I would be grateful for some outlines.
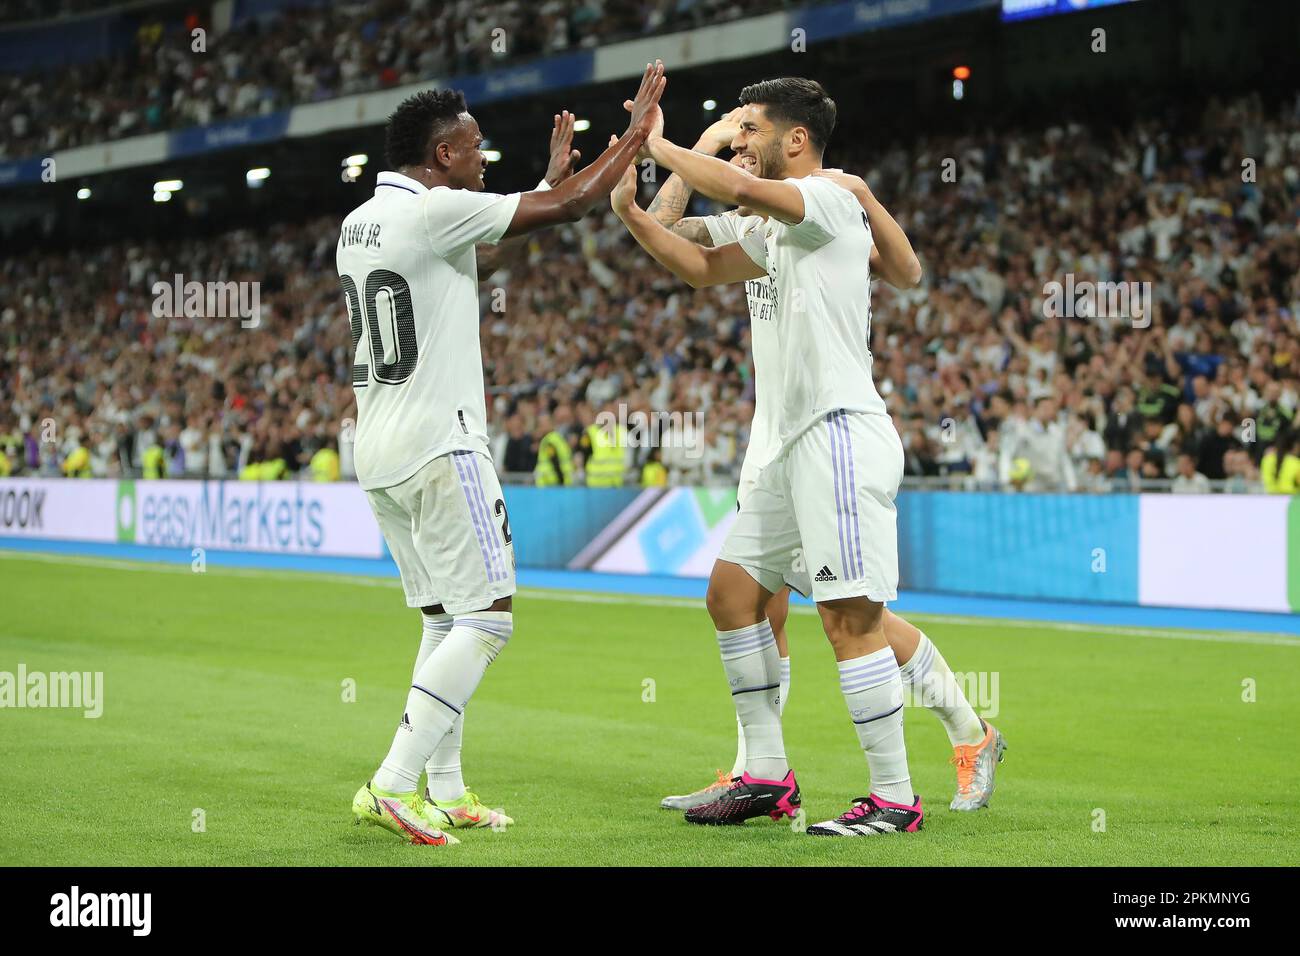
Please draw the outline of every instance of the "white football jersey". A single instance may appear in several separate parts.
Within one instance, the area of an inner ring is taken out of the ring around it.
[[[409,478],[428,461],[455,450],[477,451],[489,456],[479,331],[478,277],[474,244],[498,242],[514,217],[520,194],[503,195],[444,187],[429,188],[397,172],[379,173],[374,196],[350,213],[342,223],[336,259],[350,317],[354,357],[352,378],[358,409],[354,454],[358,482],[366,490],[391,487]]]
[[[798,225],[785,224],[774,218],[751,228],[738,240],[748,256],[765,269],[772,281],[777,348],[781,364],[779,427],[782,448],[828,413],[837,409],[885,415],[886,405],[874,386],[869,345],[870,315],[870,253],[874,242],[864,209],[850,192],[821,177],[811,176],[787,180],[802,191],[806,214]]]
[[[779,415],[782,402],[780,348],[777,336],[771,280],[767,275],[746,281],[746,293],[749,311],[755,383],[754,413],[739,482],[743,489],[753,484],[759,471],[775,458],[780,447],[780,428]],[[743,217],[734,212],[702,218],[715,247],[737,242],[748,230],[763,226],[763,216]]]

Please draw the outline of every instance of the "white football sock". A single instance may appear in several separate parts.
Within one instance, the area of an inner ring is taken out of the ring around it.
[[[780,714],[780,658],[769,622],[765,619],[759,623],[735,630],[716,632],[724,667],[741,727],[746,754],[743,770],[760,779],[783,780],[789,769],[784,750]]]
[[[459,799],[466,791],[460,760],[464,717],[463,711],[455,720],[426,765],[427,783],[430,797],[435,801],[450,802]],[[412,678],[413,684],[423,663],[450,631],[453,625],[453,616],[446,614],[428,615],[423,616],[422,639]]]
[[[862,657],[838,662],[841,689],[867,760],[871,781],[870,793],[887,801],[912,806],[914,799],[907,762],[903,731],[903,692],[899,668],[891,648],[887,647]]]
[[[466,786],[462,775],[461,752],[464,712],[453,723],[451,727],[426,765],[427,783],[430,798],[441,803],[453,802],[461,798],[466,792]]]
[[[915,695],[921,704],[940,719],[953,746],[978,744],[985,738],[985,729],[980,719],[971,706],[942,655],[925,634],[921,633],[916,651],[900,670],[904,686]]]
[[[790,657],[780,657],[780,695],[779,709],[782,715],[789,695],[790,683]],[[737,718],[738,737],[737,752],[730,776],[734,778],[739,776],[744,772],[746,759],[746,751],[743,726]]]
[[[739,717],[737,717],[737,729],[738,735],[736,756],[730,775],[733,779],[742,775],[745,769],[746,755],[746,751],[744,729]]]
[[[509,639],[512,631],[512,614],[507,612],[482,611],[457,616],[450,631],[432,651],[416,672],[404,715],[388,755],[374,777],[373,784],[381,790],[404,793],[416,791],[420,774],[465,707],[489,665]]]

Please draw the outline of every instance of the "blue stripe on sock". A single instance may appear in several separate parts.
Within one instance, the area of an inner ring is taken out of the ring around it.
[[[412,688],[422,692],[441,703],[458,715],[463,711],[452,704],[433,692],[417,684],[412,684]]]
[[[862,720],[854,720],[853,723],[859,725],[869,723],[892,715],[902,709],[902,704],[900,703],[897,707],[887,712]]]

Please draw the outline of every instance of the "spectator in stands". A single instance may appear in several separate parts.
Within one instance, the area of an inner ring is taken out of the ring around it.
[[[270,14],[237,16],[230,28],[219,33],[189,11],[161,8],[138,27],[132,48],[91,62],[0,77],[0,128],[6,129],[1,158],[17,158],[149,132],[268,113],[294,106],[449,75],[502,67],[544,54],[691,27],[780,8],[781,0],[746,0],[746,4],[661,0],[651,3],[608,3],[601,0],[549,0],[537,6],[510,0],[453,0],[394,3],[389,0],[360,0],[350,3],[288,5]],[[196,59],[192,29],[207,27],[205,53]],[[48,5],[20,0],[27,15],[54,16]],[[30,119],[31,104],[40,102],[42,115],[55,118],[40,129]],[[79,9],[91,0],[59,0],[64,8]]]
[[[1262,402],[1255,415],[1257,440],[1261,449],[1277,443],[1287,443],[1287,433],[1292,426],[1294,414],[1294,406],[1290,407],[1282,403],[1282,383],[1272,379],[1264,385]]]
[[[662,452],[660,448],[654,447],[649,450],[649,455],[641,470],[640,484],[644,487],[665,487],[668,483],[668,471],[662,463]]]
[[[926,264],[924,285],[901,293],[882,286],[873,293],[872,348],[878,382],[903,439],[907,478],[933,481],[969,466],[974,486],[1005,484],[988,466],[1031,435],[1060,431],[1079,485],[1101,439],[1107,454],[1101,472],[1114,490],[1137,491],[1144,476],[1161,484],[1176,476],[1178,455],[1192,454],[1196,473],[1250,487],[1265,451],[1277,447],[1268,480],[1278,483],[1291,446],[1300,391],[1300,117],[1294,106],[1271,114],[1249,99],[1207,104],[1187,125],[1186,150],[1146,149],[1127,126],[1031,129],[988,138],[955,134],[836,158],[901,200],[896,216],[915,235]],[[58,476],[66,451],[41,439],[41,422],[80,426],[94,475],[142,477],[154,446],[191,476],[231,477],[267,461],[271,442],[282,444],[285,477],[312,475],[311,458],[337,434],[340,478],[351,478],[350,329],[332,268],[337,220],[318,218],[207,237],[120,242],[60,254],[41,249],[0,261],[0,417],[9,423],[10,471]],[[573,443],[594,417],[590,399],[685,414],[660,451],[671,482],[735,481],[754,392],[743,286],[690,291],[647,261],[612,217],[593,217],[538,240],[529,258],[509,275],[510,322],[485,306],[481,330],[493,441],[526,462],[514,417],[539,453],[533,479],[545,470],[541,442],[554,432],[570,455],[552,440],[555,483],[573,475]],[[263,281],[263,306],[276,328],[235,329],[219,320],[157,319],[150,310],[152,280],[178,271],[205,280],[220,268],[223,279]],[[1070,271],[1110,280],[1149,279],[1155,302],[1147,329],[1129,318],[1046,316],[1039,289]],[[1275,146],[1254,190],[1242,191],[1239,168],[1197,145],[1241,136],[1245,127]],[[930,159],[935,155],[975,156],[983,184],[976,190],[939,188]],[[307,70],[312,89],[331,89],[346,79]],[[403,47],[397,72],[420,69],[418,56]],[[695,445],[693,413],[704,412],[709,427]],[[224,68],[239,73],[241,48],[231,47]],[[957,423],[955,445],[943,442],[943,419]],[[78,95],[104,96],[94,83],[80,83]],[[570,6],[558,0],[551,13],[559,22]],[[1039,420],[1045,399],[1060,411]],[[275,26],[259,36],[286,39]]]
[[[1215,425],[1213,431],[1206,433],[1199,446],[1196,461],[1197,470],[1213,481],[1222,480],[1229,476],[1226,469],[1229,453],[1238,447],[1232,420],[1226,416],[1219,419]]]
[[[1116,393],[1103,433],[1103,437],[1108,449],[1115,449],[1123,452],[1132,447],[1137,436],[1141,434],[1144,428],[1144,418],[1134,409],[1134,397],[1132,389],[1127,386],[1121,386]]]
[[[1024,483],[1025,491],[1073,491],[1077,489],[1077,480],[1066,439],[1066,431],[1057,420],[1057,405],[1055,399],[1044,395],[1035,403],[1033,418],[1011,432],[1001,451],[1001,473],[1004,481],[1012,481],[1013,466],[1017,459],[1024,459],[1028,464],[1029,473]]]
[[[1300,435],[1297,435],[1287,446],[1273,445],[1262,457],[1260,471],[1264,488],[1268,493],[1292,495],[1300,493]]]
[[[575,484],[575,469],[573,461],[573,452],[568,439],[549,414],[542,414],[538,420],[538,430],[541,435],[538,444],[537,460],[533,470],[536,486],[543,487]]]
[[[1183,453],[1178,455],[1177,462],[1177,473],[1173,480],[1171,489],[1172,493],[1185,493],[1206,494],[1211,491],[1208,478],[1196,470],[1195,461],[1190,453]]]
[[[506,426],[506,440],[500,454],[494,456],[494,460],[500,461],[505,473],[532,474],[536,468],[538,456],[537,443],[526,431],[523,417],[517,413],[509,417]]]

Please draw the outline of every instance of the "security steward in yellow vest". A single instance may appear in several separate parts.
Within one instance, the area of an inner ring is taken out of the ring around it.
[[[538,447],[537,460],[534,470],[535,484],[538,487],[569,485],[573,484],[574,472],[572,451],[565,436],[559,430],[551,430],[541,440]]]
[[[1275,447],[1269,449],[1262,458],[1260,466],[1261,479],[1267,493],[1292,495],[1300,494],[1300,436],[1297,436],[1287,453],[1283,455],[1279,449]]]
[[[586,456],[586,483],[588,487],[620,487],[624,484],[625,450],[627,443],[627,431],[620,425],[613,436],[603,427],[594,423],[585,430],[582,443]]]
[[[155,442],[144,451],[142,458],[142,474],[144,479],[154,480],[166,478],[167,471],[165,452],[161,445]]]
[[[338,452],[333,448],[327,445],[317,450],[310,460],[309,466],[315,482],[335,482],[339,480],[340,472],[340,462]]]

